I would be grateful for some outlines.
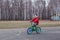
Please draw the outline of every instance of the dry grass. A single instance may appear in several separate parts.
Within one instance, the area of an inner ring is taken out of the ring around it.
[[[0,29],[4,29],[9,28],[9,29],[12,28],[25,28],[30,26],[30,22],[28,21],[0,21]],[[55,27],[60,26],[60,21],[50,21],[46,20],[44,21],[45,20],[41,21],[40,22],[39,26],[44,27]]]

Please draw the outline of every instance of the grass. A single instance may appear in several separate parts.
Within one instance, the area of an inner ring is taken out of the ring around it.
[[[30,26],[30,22],[28,21],[0,21],[0,29],[5,29],[18,28],[25,28]],[[43,20],[44,21],[40,21],[39,26],[42,27],[55,27],[60,26],[60,21],[55,21]]]

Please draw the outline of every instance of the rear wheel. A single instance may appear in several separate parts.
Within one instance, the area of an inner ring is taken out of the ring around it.
[[[37,27],[36,32],[37,33],[39,34],[41,32],[41,28],[39,27]]]

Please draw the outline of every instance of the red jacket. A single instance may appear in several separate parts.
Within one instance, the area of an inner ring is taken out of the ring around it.
[[[35,17],[30,21],[36,23],[38,26],[39,22],[39,17],[37,16]]]

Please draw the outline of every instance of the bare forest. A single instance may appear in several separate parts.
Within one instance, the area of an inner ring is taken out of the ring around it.
[[[33,0],[35,1],[29,0],[0,0],[0,20],[30,20],[33,16],[34,14],[38,14],[40,20],[44,20],[48,19],[46,20],[50,19],[51,16],[57,13],[57,14],[60,13],[60,0],[49,0],[48,4],[45,0]]]

